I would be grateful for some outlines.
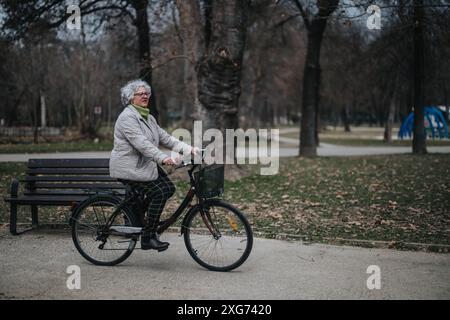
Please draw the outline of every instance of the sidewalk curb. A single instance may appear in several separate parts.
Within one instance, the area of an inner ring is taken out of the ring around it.
[[[253,232],[255,237],[268,239],[272,239],[286,241],[298,242],[304,245],[316,244],[333,245],[342,245],[363,247],[367,248],[390,249],[406,251],[423,251],[437,253],[450,253],[450,245],[430,243],[421,243],[398,241],[393,240],[391,241],[358,239],[334,238],[325,237],[317,240],[311,239],[305,235],[298,235],[282,233],[276,234],[254,230]],[[65,231],[70,232],[70,227],[68,224],[58,223],[45,223],[40,225],[32,231]],[[176,233],[180,234],[180,227],[169,227],[168,232]],[[21,230],[32,226],[26,223],[19,223],[17,225]],[[9,223],[0,223],[0,229],[9,229]]]

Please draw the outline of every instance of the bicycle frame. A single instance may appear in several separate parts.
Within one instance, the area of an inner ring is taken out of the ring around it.
[[[173,214],[168,218],[162,222],[157,231],[158,234],[162,234],[166,230],[173,224],[175,223],[189,205],[196,194],[199,201],[200,206],[203,202],[205,200],[198,196],[196,192],[196,183],[193,177],[193,172],[198,166],[198,164],[193,164],[192,168],[188,170],[188,174],[190,179],[190,184],[191,186],[182,202]],[[190,212],[196,206],[191,206],[191,208],[186,214],[182,224],[181,233],[182,234],[184,230],[184,222],[186,218]],[[209,225],[205,222],[208,227],[209,230]]]
[[[206,200],[199,196],[196,191],[197,184],[193,176],[193,172],[200,164],[194,164],[192,159],[191,163],[183,164],[175,168],[178,169],[189,165],[193,165],[188,171],[191,186],[182,202],[171,216],[165,220],[161,222],[157,230],[157,234],[161,234],[174,224],[183,213],[190,206],[191,208],[185,215],[182,223],[181,234],[183,234],[184,230],[185,221],[191,211],[198,206],[200,207],[202,218],[206,226],[213,236],[216,237],[220,236],[220,232],[218,235],[208,211],[207,213],[203,212],[203,204]],[[111,229],[114,220],[123,207],[128,206],[130,202],[134,201],[137,195],[133,195],[122,200],[117,198],[119,204],[116,209],[110,216],[106,222],[102,234],[110,234],[127,237],[132,236],[136,236],[140,233],[141,229],[133,233],[116,231]],[[194,197],[197,196],[199,203],[194,206],[190,205]],[[142,203],[138,200],[138,204],[142,205]]]
[[[157,234],[161,234],[165,231],[178,220],[178,219],[189,206],[195,196],[197,195],[199,201],[200,207],[205,200],[198,196],[196,192],[196,183],[193,177],[193,172],[198,166],[198,164],[194,164],[188,171],[191,186],[182,202],[171,216],[165,220],[161,222],[157,230]],[[135,196],[131,196],[120,203],[113,214],[109,218],[105,225],[105,230],[110,230],[107,232],[116,235],[129,236],[129,233],[124,233],[116,231],[111,231],[110,229],[115,218],[118,212],[125,206],[134,199]],[[202,219],[204,220],[205,224],[212,234],[214,234],[214,228],[208,215],[205,215],[202,209]],[[191,209],[186,213],[184,221],[189,214],[192,209],[197,206],[191,206]],[[184,229],[182,226],[181,233],[183,233]],[[190,164],[188,164],[182,166],[186,166]]]
[[[191,186],[183,201],[172,215],[161,223],[157,230],[157,234],[161,234],[166,230],[173,224],[175,223],[185,210],[190,204],[195,195],[194,187]]]

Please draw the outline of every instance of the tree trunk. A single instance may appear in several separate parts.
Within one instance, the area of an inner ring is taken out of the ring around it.
[[[322,37],[326,24],[326,20],[314,20],[308,32],[308,40],[303,85],[302,114],[300,138],[300,156],[313,156],[317,155],[316,146],[317,146],[316,135],[316,112],[318,104],[320,83],[320,53]]]
[[[147,9],[149,1],[147,0],[133,0],[131,3],[136,12],[136,19],[134,22],[136,28],[138,40],[138,47],[140,71],[140,78],[148,83],[152,88],[152,93],[149,104],[150,112],[158,122],[159,118],[159,115],[157,107],[156,94],[152,84],[151,48],[150,29],[149,27]]]
[[[254,127],[256,126],[259,130],[261,123],[261,111],[255,105],[256,98],[258,94],[258,89],[259,91],[261,81],[264,77],[262,66],[262,55],[258,54],[257,58],[257,62],[252,70],[253,78],[250,82],[250,88],[249,97],[247,103],[247,108],[245,116],[245,121],[246,127]]]
[[[319,109],[317,106],[315,114],[315,137],[316,147],[318,147],[320,143],[319,138],[319,132],[323,131],[322,130],[322,128],[320,128],[320,120]]]
[[[183,78],[184,80],[185,98],[183,102],[182,115],[182,127],[190,130],[192,126],[192,121],[198,117],[194,114],[198,107],[198,82],[195,67],[202,54],[202,48],[204,48],[204,35],[201,23],[201,13],[199,4],[197,0],[176,0],[176,5],[179,13],[180,27],[180,33],[183,49],[183,55],[186,56],[184,63]]]
[[[384,142],[389,143],[393,142],[392,141],[392,131],[394,120],[395,113],[396,109],[396,104],[395,97],[393,96],[390,103],[389,108],[387,119],[385,125],[384,138]]]
[[[108,135],[111,125],[111,115],[112,117],[111,107],[112,103],[111,102],[111,81],[108,86],[108,103],[107,120],[107,125]]]
[[[47,126],[46,107],[46,103],[45,94],[40,89],[40,127],[44,128]]]
[[[346,103],[344,107],[342,109],[342,119],[344,127],[344,131],[347,132],[351,132],[350,121],[350,115],[348,103]]]
[[[89,117],[87,112],[86,103],[86,74],[87,70],[86,65],[86,46],[85,35],[84,31],[83,24],[81,24],[81,39],[80,62],[80,70],[81,74],[80,79],[80,98],[77,109],[78,125],[79,132],[83,137],[87,133],[88,129],[88,125]]]
[[[301,9],[307,31],[307,50],[303,83],[302,114],[300,136],[300,143],[299,156],[313,156],[317,155],[317,145],[318,141],[316,135],[316,120],[317,122],[316,114],[318,110],[319,102],[319,95],[321,71],[320,66],[320,57],[321,45],[328,18],[338,6],[340,0],[318,0],[317,4],[319,11],[310,22],[298,1],[299,10]]]
[[[203,129],[214,128],[223,130],[227,128],[238,128],[238,104],[241,91],[241,79],[243,54],[246,38],[246,29],[248,10],[248,0],[219,0],[212,3],[211,37],[205,54],[200,60],[198,68],[198,80],[199,114],[203,122]]]
[[[257,126],[259,129],[259,122],[255,119],[256,115],[255,109],[254,106],[255,97],[256,95],[258,82],[257,82],[255,78],[250,84],[250,90],[249,97],[247,103],[247,114],[243,117],[245,117],[245,127],[253,127]],[[260,118],[260,112],[257,117]]]
[[[425,67],[424,38],[424,17],[423,0],[414,0],[414,117],[413,140],[412,150],[414,154],[427,154],[426,143],[426,136],[424,124],[424,101]]]
[[[384,138],[384,142],[389,143],[393,142],[392,141],[392,131],[395,115],[396,109],[396,92],[398,83],[398,75],[397,75],[392,86],[392,89],[390,97],[389,107],[386,120],[385,123]]]
[[[39,141],[39,133],[38,129],[39,125],[39,118],[40,100],[40,93],[39,95],[35,104],[34,103],[33,122],[33,141],[36,145]]]

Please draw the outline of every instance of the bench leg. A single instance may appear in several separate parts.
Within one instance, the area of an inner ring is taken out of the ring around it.
[[[12,203],[11,202],[10,215],[10,233],[14,235],[18,235],[17,230],[17,205]]]
[[[32,219],[33,227],[31,228],[26,229],[19,232],[17,230],[17,211],[18,205],[13,203],[11,203],[10,212],[10,233],[13,235],[19,235],[29,231],[33,230],[36,222],[36,227],[38,222],[37,219],[37,206],[36,209],[32,209]],[[34,219],[33,218],[34,214],[36,216],[36,220]]]
[[[31,207],[32,219],[32,225],[33,227],[37,227],[38,225],[38,207],[36,205],[32,205]]]

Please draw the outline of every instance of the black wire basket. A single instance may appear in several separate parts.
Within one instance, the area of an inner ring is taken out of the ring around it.
[[[224,165],[217,164],[202,166],[198,171],[194,172],[194,176],[196,184],[197,195],[203,198],[210,198],[219,197],[223,194],[224,190]]]

